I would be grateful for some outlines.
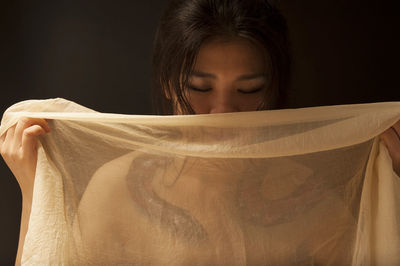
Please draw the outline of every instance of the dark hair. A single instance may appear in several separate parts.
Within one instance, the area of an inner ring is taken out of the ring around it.
[[[171,0],[162,17],[156,33],[153,50],[153,106],[158,114],[173,114],[175,108],[174,104],[179,104],[182,111],[187,114],[195,114],[186,97],[185,89],[201,45],[209,38],[222,37],[241,37],[260,44],[266,51],[272,66],[270,86],[266,93],[264,102],[256,109],[260,110],[282,108],[286,99],[287,89],[289,85],[291,56],[286,21],[277,8],[267,0]],[[177,98],[177,103],[173,102],[171,97],[166,97],[165,93],[169,95],[175,94]]]

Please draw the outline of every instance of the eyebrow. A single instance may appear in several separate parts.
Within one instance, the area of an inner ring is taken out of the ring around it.
[[[260,74],[246,74],[239,76],[236,80],[236,81],[251,80],[255,79],[266,78],[266,75],[262,73],[258,73]],[[216,75],[209,73],[198,71],[194,71],[190,76],[201,78],[208,78],[217,79]]]

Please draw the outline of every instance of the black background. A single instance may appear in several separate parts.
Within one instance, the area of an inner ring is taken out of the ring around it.
[[[150,87],[150,66],[152,43],[157,23],[166,4],[165,0],[125,1],[77,1],[47,0],[37,1],[2,1],[0,12],[0,61],[1,112],[14,103],[23,100],[62,97],[102,112],[134,114],[151,114]],[[400,101],[399,70],[399,16],[395,0],[370,0],[360,1],[338,0],[280,0],[280,7],[288,21],[294,56],[294,73],[289,101],[290,108],[324,105],[362,103],[388,101]],[[0,265],[13,265],[18,243],[21,200],[18,184],[5,164],[0,162],[0,210],[1,216]]]

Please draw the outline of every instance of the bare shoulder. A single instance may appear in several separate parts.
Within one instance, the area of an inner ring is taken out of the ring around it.
[[[95,172],[90,181],[83,195],[79,205],[80,210],[88,207],[93,204],[97,205],[106,203],[111,201],[111,196],[115,203],[117,197],[126,189],[125,180],[127,174],[129,170],[131,162],[138,156],[138,152],[133,151],[108,162],[102,166]]]
[[[110,196],[116,197],[116,192],[122,192],[121,190],[125,185],[125,178],[128,173],[129,169],[131,163],[138,154],[138,152],[134,151],[116,158],[106,163],[97,170],[92,177],[90,181],[80,202],[80,207],[87,205],[92,198],[95,198],[98,203],[104,203],[99,201],[109,201]]]
[[[111,239],[116,237],[115,231],[107,229],[114,227],[112,223],[119,221],[118,217],[135,216],[134,211],[130,203],[131,199],[126,184],[126,178],[132,161],[138,156],[138,152],[131,152],[110,161],[99,168],[92,177],[80,201],[78,209],[74,219],[74,223],[73,227],[75,237],[79,239],[84,244],[93,245],[93,241],[99,238],[98,232],[102,232],[102,239]]]

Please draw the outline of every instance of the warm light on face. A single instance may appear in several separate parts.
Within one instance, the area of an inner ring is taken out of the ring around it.
[[[228,41],[215,39],[209,41],[202,45],[199,51],[194,67],[194,71],[190,77],[188,86],[186,89],[189,102],[196,114],[204,114],[234,112],[249,111],[255,111],[262,101],[269,83],[268,74],[268,69],[265,63],[265,57],[261,50],[251,42],[242,38],[237,38]],[[181,114],[178,110],[176,113]]]

